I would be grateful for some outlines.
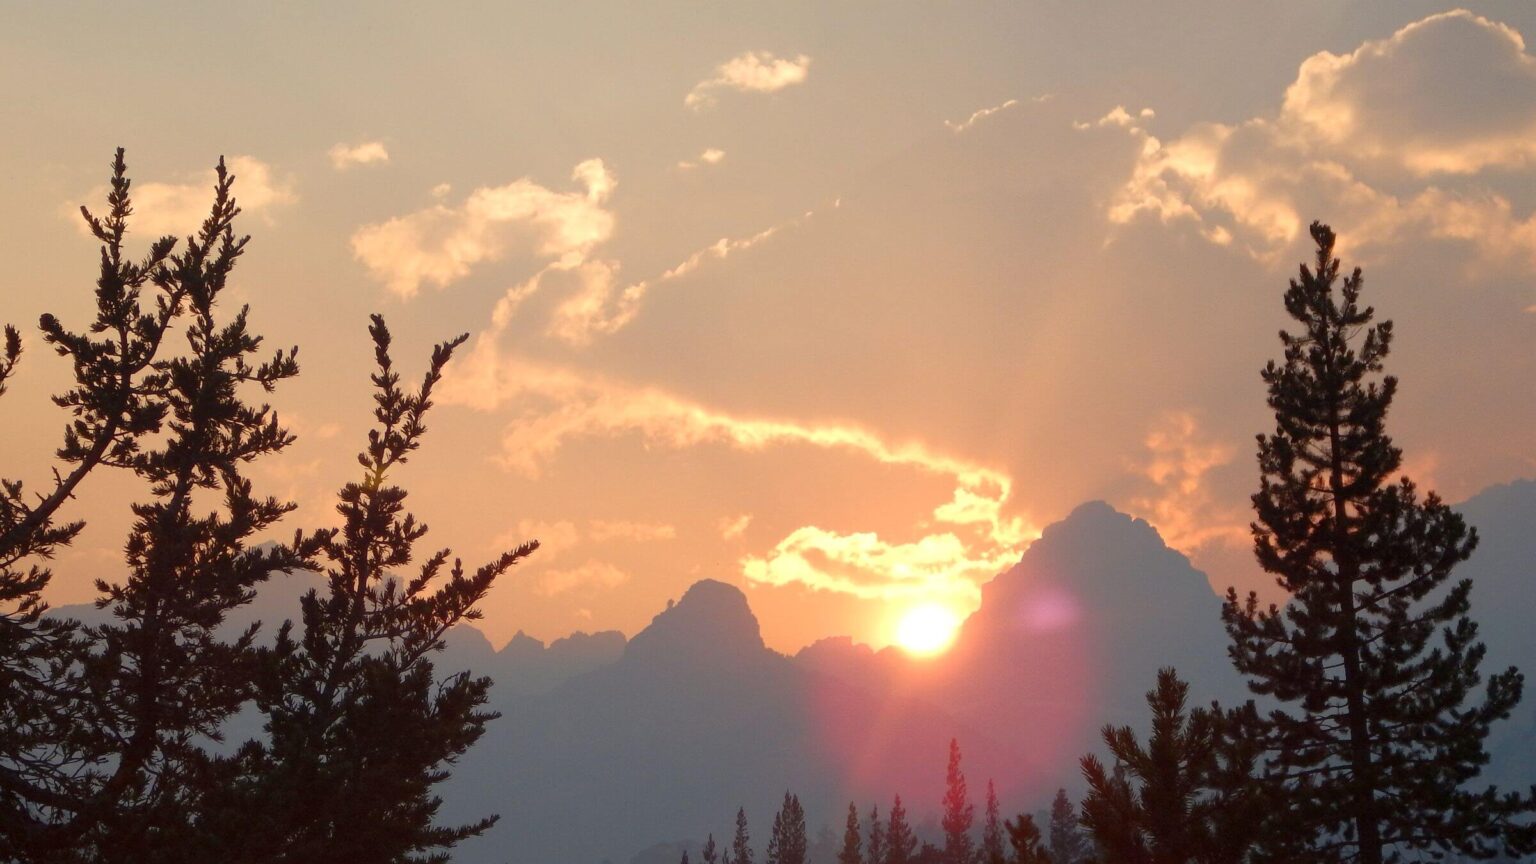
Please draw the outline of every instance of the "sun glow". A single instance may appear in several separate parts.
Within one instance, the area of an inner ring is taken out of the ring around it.
[[[915,656],[930,657],[943,653],[952,645],[956,637],[960,620],[954,612],[944,606],[930,603],[913,607],[904,613],[897,624],[895,641],[903,650]]]

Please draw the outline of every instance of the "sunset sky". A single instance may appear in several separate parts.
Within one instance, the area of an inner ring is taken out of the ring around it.
[[[125,146],[136,193],[135,241],[192,230],[210,201],[211,165],[227,156],[252,242],[234,289],[273,346],[298,344],[303,374],[271,397],[300,442],[251,470],[259,489],[301,502],[284,531],[333,523],[334,490],[353,476],[370,415],[368,313],[383,312],[396,336],[396,363],[415,377],[435,340],[472,334],[446,379],[425,445],[399,477],[440,544],[475,564],[526,538],[545,547],[495,588],[481,625],[498,645],[520,629],[546,641],[578,629],[636,630],[694,581],[709,576],[745,587],[770,645],[786,651],[833,633],[884,646],[908,608],[974,609],[981,584],[1014,562],[1040,528],[1092,498],[1145,518],[1220,586],[1266,587],[1247,550],[1254,435],[1269,426],[1258,369],[1277,352],[1285,280],[1308,253],[1307,222],[1321,218],[1339,230],[1345,262],[1366,267],[1367,299],[1398,326],[1390,367],[1404,382],[1391,424],[1413,477],[1453,501],[1536,470],[1536,61],[1536,4],[1521,0],[1452,7],[1413,0],[912,2],[845,0],[564,3],[5,4],[0,10],[1,321],[23,326],[29,354],[0,407],[0,475],[42,483],[65,416],[46,400],[68,380],[66,364],[43,351],[34,323],[45,310],[78,327],[88,320],[97,253],[75,209],[100,205],[113,147]],[[53,603],[88,601],[92,578],[118,574],[131,485],[98,471],[71,512],[91,527],[57,566]]]

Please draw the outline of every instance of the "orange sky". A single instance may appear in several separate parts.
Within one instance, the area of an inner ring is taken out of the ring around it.
[[[0,103],[9,119],[0,224],[11,265],[0,273],[0,320],[29,327],[44,310],[77,325],[87,317],[96,254],[73,209],[99,200],[113,146],[125,145],[136,186],[136,240],[190,230],[207,202],[213,160],[228,156],[252,241],[235,290],[273,344],[299,344],[303,376],[272,397],[300,443],[251,472],[261,488],[301,502],[288,526],[326,524],[369,419],[367,313],[388,317],[403,369],[422,369],[430,343],[463,331],[472,337],[448,374],[425,447],[400,478],[440,543],[475,561],[532,536],[545,548],[494,590],[483,626],[498,644],[520,629],[547,640],[577,629],[637,629],[699,577],[745,586],[771,645],[788,651],[831,633],[886,645],[902,612],[924,602],[969,612],[984,581],[1014,561],[1041,527],[1096,497],[1147,519],[1223,586],[1263,587],[1245,547],[1253,435],[1267,426],[1258,368],[1277,351],[1281,293],[1315,217],[1335,225],[1347,260],[1365,265],[1370,300],[1399,327],[1391,369],[1404,379],[1392,426],[1415,477],[1456,500],[1536,468],[1536,63],[1521,34],[1536,33],[1532,4],[1302,1],[1266,8],[1213,1],[984,4],[942,9],[923,3],[656,4],[648,10],[593,1],[519,8],[384,3],[227,10],[169,4],[119,22],[64,2],[0,12]],[[0,474],[40,483],[64,417],[46,402],[68,373],[29,329],[27,359],[0,411]],[[54,602],[86,601],[92,578],[112,573],[128,518],[121,480],[101,476],[75,505],[92,527],[57,567]]]

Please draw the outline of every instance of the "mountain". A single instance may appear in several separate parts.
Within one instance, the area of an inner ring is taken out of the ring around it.
[[[914,801],[939,800],[949,738],[958,735],[978,765],[1016,763],[1017,757],[983,733],[913,694],[866,690],[809,669],[767,648],[744,595],[734,587],[709,579],[696,584],[631,640],[619,662],[571,679],[543,696],[498,705],[503,713],[474,751],[496,757],[466,759],[445,789],[447,819],[466,819],[496,811],[503,819],[487,837],[465,844],[455,858],[467,862],[621,862],[652,842],[728,834],[737,806],[745,806],[760,845],[786,788],[796,791],[811,816],[813,832],[821,816],[839,812],[849,799],[887,802],[894,791]]]

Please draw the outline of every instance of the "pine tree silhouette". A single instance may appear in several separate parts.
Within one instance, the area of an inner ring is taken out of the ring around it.
[[[861,831],[856,803],[850,802],[847,815],[843,845],[837,857],[837,864],[863,864],[862,852]]]
[[[78,856],[99,861],[162,859],[186,834],[185,815],[210,785],[209,758],[197,742],[215,733],[249,696],[255,632],[224,639],[215,632],[229,612],[252,600],[254,589],[274,573],[295,568],[302,556],[289,548],[251,549],[245,544],[293,509],[292,504],[256,495],[244,473],[253,461],[279,453],[294,440],[267,405],[248,404],[241,394],[255,387],[267,393],[299,372],[294,351],[277,351],[261,362],[262,338],[249,330],[245,308],[224,316],[218,306],[249,238],[235,238],[233,180],[220,159],[209,216],[177,253],[173,237],[160,238],[138,262],[129,260],[123,246],[132,205],[123,150],[113,160],[108,214],[101,219],[81,208],[88,228],[101,245],[93,323],[73,332],[51,314],[39,319],[44,342],[72,363],[75,385],[53,401],[71,415],[57,455],[63,466],[34,501],[18,481],[0,483],[0,600],[10,608],[0,629],[0,857],[35,861]],[[41,563],[79,536],[83,523],[58,521],[61,509],[99,468],[132,477],[140,490],[125,548],[125,578],[96,580],[99,605],[112,611],[112,622],[89,627],[40,617],[51,572]],[[0,381],[14,373],[20,354],[18,335],[7,327]]]
[[[701,851],[701,859],[704,864],[717,864],[718,851],[712,833],[710,833]]]
[[[408,492],[388,482],[420,446],[433,389],[462,337],[436,346],[421,386],[413,393],[402,388],[389,355],[391,337],[382,317],[374,316],[369,330],[375,344],[375,425],[358,460],[364,469],[362,480],[345,486],[339,494],[343,527],[297,541],[316,550],[309,566],[326,574],[327,593],[312,591],[301,599],[302,634],[294,639],[291,623],[281,627],[257,688],[257,704],[266,719],[269,740],[249,742],[230,763],[239,783],[211,797],[200,831],[218,844],[206,852],[227,861],[296,862],[339,860],[389,862],[427,853],[421,860],[446,860],[445,850],[490,828],[495,817],[453,828],[434,824],[440,803],[431,788],[448,776],[445,767],[473,745],[495,713],[484,710],[491,680],[458,674],[437,680],[430,658],[451,626],[480,616],[476,608],[496,578],[538,548],[536,541],[513,549],[470,573],[444,549],[425,557],[409,580],[396,578],[395,569],[410,566],[427,527],[403,509]]]
[[[731,852],[731,860],[737,864],[753,864],[753,853],[750,847],[747,818],[743,808],[739,808],[736,820],[736,825]]]
[[[877,806],[872,806],[870,814],[868,833],[868,864],[889,864],[887,853],[887,835],[885,827],[879,816]]]
[[[782,808],[775,817],[766,854],[766,864],[805,864],[807,852],[807,839],[804,813],[797,796],[786,792]]]
[[[1262,370],[1276,431],[1259,437],[1260,490],[1253,497],[1257,518],[1253,530],[1258,561],[1293,597],[1284,609],[1229,591],[1224,610],[1234,662],[1253,690],[1287,705],[1265,719],[1274,754],[1266,776],[1283,808],[1280,835],[1303,840],[1309,860],[1379,863],[1413,851],[1438,859],[1450,848],[1475,857],[1530,849],[1530,833],[1511,827],[1511,819],[1530,811],[1531,799],[1468,788],[1488,759],[1483,744],[1492,723],[1508,716],[1521,697],[1523,678],[1514,667],[1490,677],[1481,700],[1474,700],[1485,652],[1469,614],[1470,580],[1449,581],[1453,568],[1475,549],[1477,535],[1432,492],[1421,501],[1413,482],[1398,476],[1403,456],[1385,430],[1385,419],[1397,390],[1397,378],[1381,375],[1394,333],[1390,322],[1373,323],[1374,309],[1359,304],[1363,281],[1359,268],[1341,281],[1333,230],[1313,222],[1316,261],[1289,284],[1284,307],[1301,329],[1280,334],[1285,359]]]
[[[1032,816],[1028,814],[1019,814],[1016,818],[1005,823],[1012,855],[1012,864],[1051,864],[1051,858],[1042,838],[1041,833]],[[1131,862],[1113,858],[1108,858],[1116,864],[1131,864]]]
[[[982,843],[980,853],[981,864],[1006,864],[1006,853],[1004,835],[1004,829],[1000,820],[1000,809],[993,782],[988,780]]]
[[[950,741],[948,764],[946,774],[946,793],[943,800],[943,810],[942,825],[945,837],[944,858],[947,864],[973,864],[974,846],[970,833],[974,817],[974,806],[969,802],[966,782],[961,766],[962,755],[956,738]]]
[[[907,822],[906,813],[898,793],[894,798],[893,804],[889,812],[885,835],[883,862],[887,864],[914,864],[919,842]]]
[[[1128,864],[1236,864],[1246,860],[1260,832],[1263,810],[1251,778],[1257,749],[1231,745],[1224,738],[1235,725],[1232,717],[1256,718],[1250,706],[1228,714],[1216,707],[1187,709],[1188,686],[1170,668],[1159,671],[1157,687],[1146,695],[1152,715],[1151,732],[1144,747],[1130,727],[1104,727],[1103,739],[1115,761],[1115,769],[1108,772],[1094,754],[1082,758],[1082,772],[1089,785],[1082,818],[1103,858]],[[1063,793],[1057,800],[1065,805],[1064,822],[1072,811]],[[1057,816],[1053,807],[1053,835]]]
[[[1089,857],[1088,843],[1083,834],[1076,809],[1072,804],[1065,789],[1058,789],[1050,810],[1049,833],[1050,854],[1054,864],[1083,864]]]

